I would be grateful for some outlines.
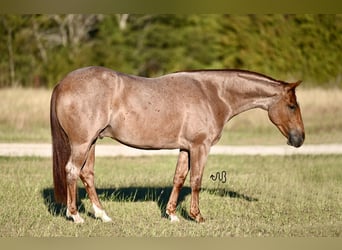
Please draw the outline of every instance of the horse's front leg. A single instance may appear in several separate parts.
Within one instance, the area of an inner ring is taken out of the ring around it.
[[[170,217],[171,221],[171,222],[175,222],[179,221],[178,217],[176,215],[176,208],[179,195],[181,189],[185,181],[189,168],[189,155],[187,151],[181,150],[179,154],[175,173],[173,183],[173,188],[167,205],[166,212]]]
[[[207,158],[209,151],[209,147],[205,145],[200,145],[200,146],[192,148],[190,151],[190,176],[191,194],[190,215],[195,221],[200,222],[204,222],[204,218],[202,216],[200,212],[199,205],[199,194],[201,186],[202,179],[204,168]]]

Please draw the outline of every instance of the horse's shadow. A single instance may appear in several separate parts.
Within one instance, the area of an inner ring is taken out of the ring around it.
[[[173,187],[122,187],[120,188],[99,188],[96,190],[100,200],[107,200],[121,202],[131,202],[152,201],[157,203],[161,213],[161,217],[165,218],[167,217],[166,208],[167,203]],[[65,216],[65,206],[55,203],[53,188],[47,188],[42,190],[42,196],[49,212],[55,216]],[[203,188],[202,191],[210,192],[210,194],[222,197],[226,197],[242,199],[249,202],[258,201],[258,199],[227,189],[219,188],[213,189]],[[88,198],[85,188],[78,188],[78,208],[79,212],[84,213],[86,212],[81,200]],[[190,187],[183,187],[179,195],[178,204],[181,204],[191,192]],[[188,220],[192,220],[187,211],[182,206],[178,206],[177,208],[183,218]],[[94,217],[95,216],[88,212],[88,216]]]

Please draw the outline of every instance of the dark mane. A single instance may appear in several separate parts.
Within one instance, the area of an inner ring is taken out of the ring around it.
[[[287,84],[286,82],[272,78],[272,77],[256,72],[247,70],[239,69],[202,69],[198,70],[191,70],[177,71],[173,73],[183,73],[181,72],[190,73],[210,72],[224,72],[237,73],[240,77],[249,79],[250,80],[262,80],[260,79],[266,80],[273,83],[283,84]]]

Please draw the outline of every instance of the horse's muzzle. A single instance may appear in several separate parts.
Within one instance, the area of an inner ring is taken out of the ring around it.
[[[291,130],[288,135],[288,145],[294,146],[295,147],[299,147],[303,144],[305,137],[305,133],[297,130]]]

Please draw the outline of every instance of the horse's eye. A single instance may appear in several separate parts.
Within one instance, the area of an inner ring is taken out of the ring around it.
[[[296,105],[292,104],[290,104],[289,103],[288,108],[293,111],[296,109]]]

